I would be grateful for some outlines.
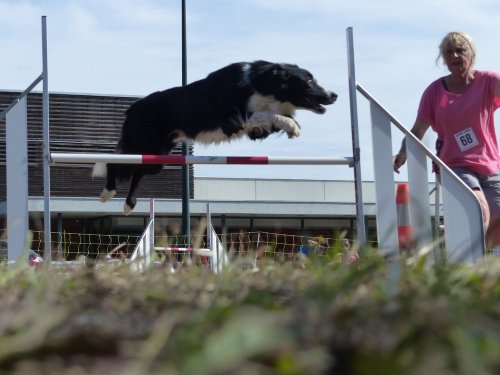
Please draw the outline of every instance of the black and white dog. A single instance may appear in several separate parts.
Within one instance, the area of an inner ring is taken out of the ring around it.
[[[192,140],[206,144],[228,141],[246,136],[253,140],[266,138],[270,133],[285,131],[290,139],[300,135],[300,127],[293,117],[296,109],[306,109],[322,115],[327,110],[322,106],[334,103],[338,95],[319,86],[311,73],[295,65],[287,64],[277,64],[264,61],[234,63],[212,73],[205,78],[182,87],[177,87],[153,93],[137,101],[128,108],[116,152],[122,154],[168,154],[180,140]],[[136,204],[135,191],[143,175],[160,173],[163,165],[130,165],[97,163],[94,167],[93,176],[107,178],[105,186],[100,196],[101,201],[105,202],[116,194],[116,181],[131,180],[130,187],[124,207],[124,213],[128,215]]]

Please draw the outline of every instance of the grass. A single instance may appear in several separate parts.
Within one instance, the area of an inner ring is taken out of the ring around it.
[[[46,269],[11,268],[0,271],[0,374],[242,374],[493,374],[500,374],[500,259],[492,257],[474,266],[442,264],[429,268],[423,260],[408,264],[387,263],[374,251],[368,251],[358,262],[349,265],[336,261],[337,257],[310,257],[282,264],[264,261],[258,270],[235,266],[218,275],[197,267],[184,266],[172,275],[168,267],[152,269],[142,274],[130,272],[127,266],[88,268],[64,273]]]

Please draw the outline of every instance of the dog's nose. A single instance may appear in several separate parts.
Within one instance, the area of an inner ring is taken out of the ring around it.
[[[337,94],[331,91],[328,92],[332,103],[335,102],[338,96]]]

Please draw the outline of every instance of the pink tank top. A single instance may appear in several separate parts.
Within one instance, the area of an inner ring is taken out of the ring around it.
[[[437,154],[449,167],[465,167],[482,175],[488,175],[494,173],[500,169],[500,159],[494,122],[494,111],[500,107],[500,98],[495,96],[494,90],[496,81],[500,79],[500,74],[488,71],[476,71],[474,81],[465,93],[459,94],[450,93],[445,89],[442,78],[431,83],[423,93],[418,111],[418,118],[428,123],[437,134],[440,147]]]

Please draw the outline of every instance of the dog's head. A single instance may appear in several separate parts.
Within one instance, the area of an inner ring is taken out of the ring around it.
[[[250,73],[249,77],[251,83],[256,91],[265,96],[274,96],[275,99],[281,102],[288,102],[298,109],[304,109],[312,111],[319,114],[323,114],[326,110],[325,105],[333,104],[337,98],[337,94],[326,90],[318,84],[313,76],[310,72],[295,65],[289,64],[275,64],[262,61],[254,62],[255,66]]]

